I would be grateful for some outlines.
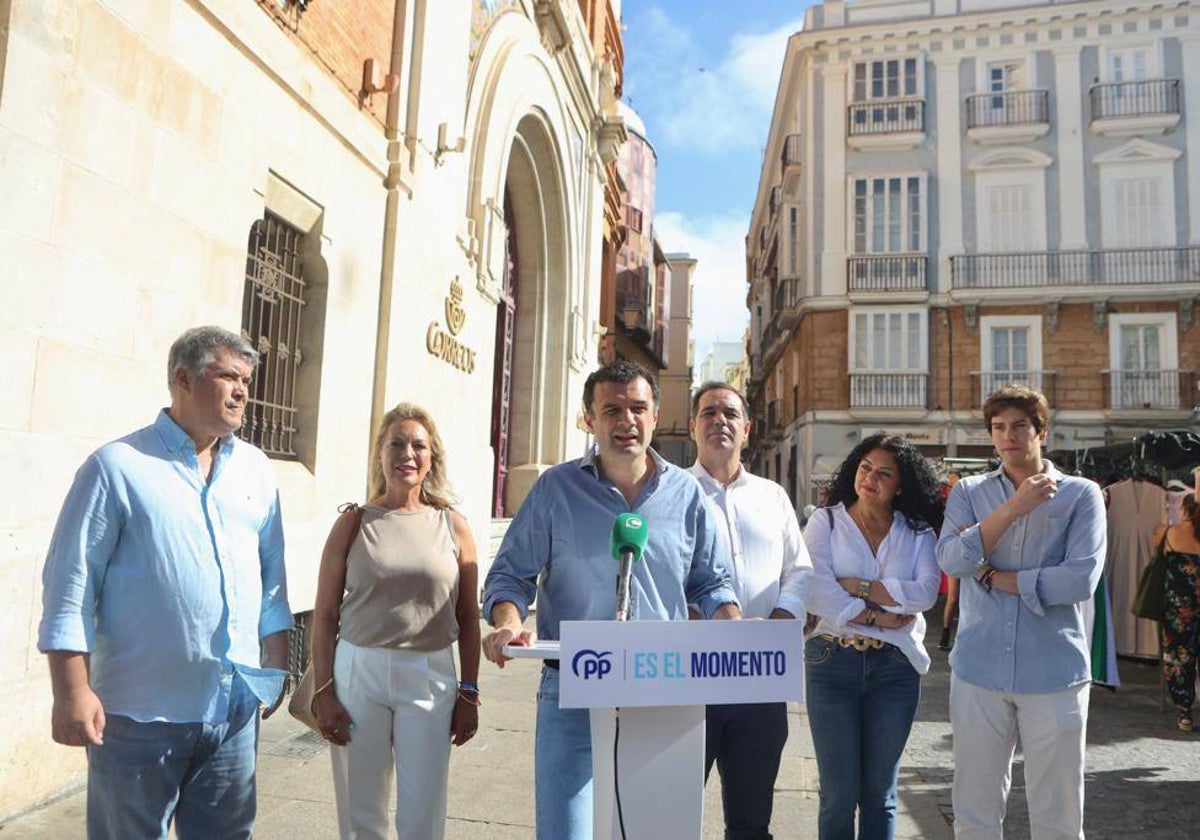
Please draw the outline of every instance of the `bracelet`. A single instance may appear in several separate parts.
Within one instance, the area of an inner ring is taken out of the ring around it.
[[[876,622],[877,614],[874,609],[868,608],[867,611],[867,615],[865,621],[865,626],[873,626]]]
[[[860,598],[864,600],[868,600],[871,593],[871,581],[864,579],[860,579],[857,586],[857,591]]]
[[[314,690],[312,695],[314,699],[318,695],[333,685],[334,681],[333,677],[331,677],[326,681],[319,687]]]
[[[993,587],[993,579],[997,572],[997,570],[989,565],[983,564],[980,569],[975,575],[975,579],[984,587],[986,591],[990,592]]]
[[[482,706],[482,700],[478,693],[465,692],[460,689],[457,694],[457,698],[473,706],[478,707]]]
[[[459,691],[465,691],[479,693],[479,687],[476,682],[462,681],[458,684]]]

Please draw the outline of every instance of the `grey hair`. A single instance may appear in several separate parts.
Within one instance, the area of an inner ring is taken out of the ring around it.
[[[205,367],[214,361],[216,350],[223,348],[243,358],[253,369],[259,361],[259,354],[243,336],[217,326],[202,326],[189,329],[179,336],[171,346],[168,357],[168,385],[171,392],[175,391],[175,374],[181,368],[188,370],[192,375],[198,377],[202,375]]]

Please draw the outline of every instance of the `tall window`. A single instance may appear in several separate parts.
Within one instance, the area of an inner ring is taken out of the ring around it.
[[[1136,81],[1142,81],[1148,78],[1149,56],[1149,50],[1144,47],[1109,51],[1107,64],[1108,82],[1117,83]]]
[[[852,333],[851,406],[859,407],[923,408],[926,404],[926,314],[924,310],[889,309],[852,311]]]
[[[295,456],[297,378],[303,359],[300,343],[301,323],[304,316],[305,294],[301,254],[302,232],[268,211],[263,218],[252,224],[249,240],[243,300],[242,332],[260,353],[260,362],[252,381],[247,413],[239,435],[270,455],[290,458]]]
[[[978,398],[982,400],[993,391],[1006,384],[1021,383],[1041,389],[1053,400],[1053,378],[1047,378],[1042,370],[1042,326],[1040,316],[1011,316],[983,316],[980,321],[981,357],[982,369],[980,373]]]
[[[1174,317],[1167,313],[1148,313],[1144,314],[1115,314],[1110,317],[1111,391],[1110,397],[1113,408],[1177,408],[1180,404],[1177,337]]]
[[[1118,247],[1152,246],[1168,244],[1173,237],[1166,237],[1163,223],[1162,202],[1162,179],[1158,177],[1114,178],[1113,185],[1115,224],[1113,246]]]
[[[794,206],[789,208],[788,241],[789,258],[788,256],[789,277],[798,277],[798,208]]]
[[[856,102],[916,97],[919,89],[918,80],[919,65],[917,59],[913,58],[897,58],[855,63],[854,68],[853,97]]]
[[[853,179],[852,183],[853,233],[853,252],[858,253],[893,253],[918,252],[923,250],[923,210],[921,177],[915,176],[891,176]]]
[[[984,195],[987,206],[985,241],[985,250],[995,252],[1012,252],[1027,249],[1032,241],[1031,188],[1028,183],[1001,183],[984,186]]]

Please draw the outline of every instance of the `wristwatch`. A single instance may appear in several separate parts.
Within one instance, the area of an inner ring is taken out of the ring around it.
[[[860,598],[865,600],[869,600],[871,589],[871,581],[864,579],[860,579],[858,583],[857,591]]]

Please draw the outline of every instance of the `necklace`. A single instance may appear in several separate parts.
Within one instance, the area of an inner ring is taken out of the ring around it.
[[[870,549],[873,555],[877,554],[879,547],[890,531],[890,527],[886,529],[878,535],[869,528],[859,509],[857,502],[851,509],[851,513],[867,541]]]

